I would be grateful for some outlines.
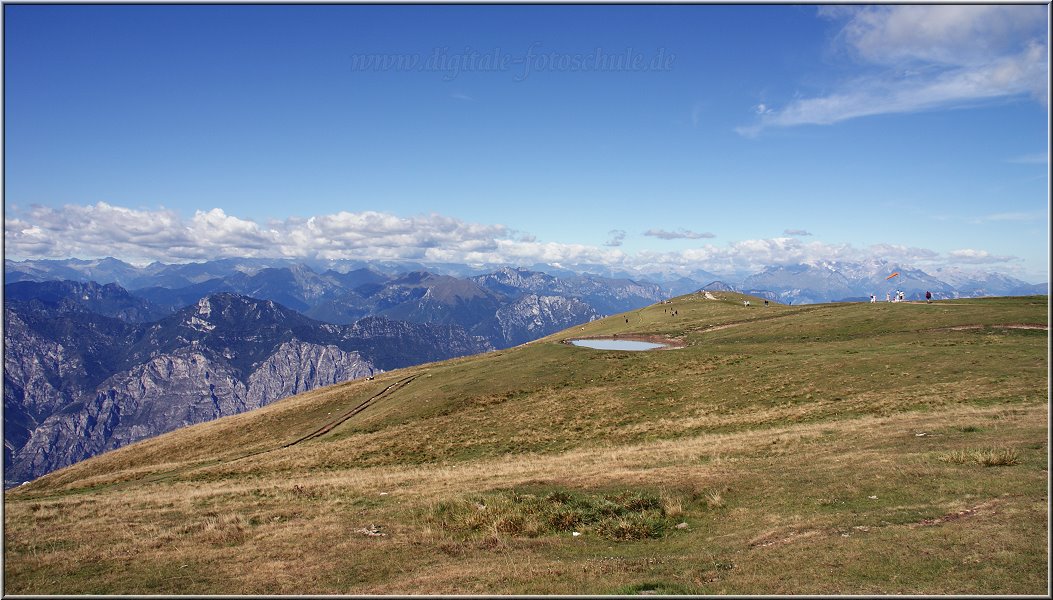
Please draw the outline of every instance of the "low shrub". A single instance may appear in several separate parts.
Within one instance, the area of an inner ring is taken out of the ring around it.
[[[974,463],[985,467],[996,466],[1011,466],[1019,463],[1019,455],[1015,449],[1006,448],[1002,449],[970,450],[957,450],[946,453],[940,456],[941,461],[959,464]]]
[[[481,532],[531,537],[549,534],[591,531],[600,536],[615,541],[630,541],[661,537],[673,526],[673,518],[683,513],[683,500],[666,492],[660,496],[636,490],[628,490],[607,494],[580,493],[557,489],[541,496],[512,490],[442,502],[433,505],[426,518],[429,523],[446,531],[470,533]]]

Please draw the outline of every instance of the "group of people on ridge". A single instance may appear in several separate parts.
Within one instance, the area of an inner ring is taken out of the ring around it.
[[[905,292],[897,290],[895,296],[893,296],[890,291],[886,293],[886,302],[905,302]],[[932,295],[930,291],[925,291],[925,298],[927,303],[931,303],[932,299]],[[870,298],[870,303],[876,303],[877,299],[875,295],[871,293]]]

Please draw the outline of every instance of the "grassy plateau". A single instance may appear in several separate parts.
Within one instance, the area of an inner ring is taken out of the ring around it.
[[[84,461],[4,493],[5,594],[639,594],[1047,594],[1049,590],[1048,303],[1047,296],[912,303],[856,303],[763,307],[760,299],[720,292],[714,300],[695,294],[590,323],[516,348],[394,371],[288,398],[260,410],[176,431]],[[600,351],[561,343],[569,338],[614,337],[671,338],[680,347],[646,352]]]

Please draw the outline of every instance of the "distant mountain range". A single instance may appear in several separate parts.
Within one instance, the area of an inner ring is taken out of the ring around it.
[[[170,313],[213,293],[227,292],[273,301],[315,319],[336,324],[349,324],[370,314],[415,323],[457,324],[473,335],[485,336],[495,348],[509,347],[603,315],[632,310],[659,301],[668,295],[668,290],[657,284],[589,275],[556,276],[529,270],[507,268],[469,278],[421,271],[391,274],[365,268],[340,271],[329,269],[319,273],[307,265],[285,261],[227,260],[185,265],[154,265],[138,268],[114,259],[75,261],[5,261],[6,281],[13,294],[48,293],[42,289],[21,293],[14,286],[56,280],[67,280],[102,285],[115,284],[126,290],[116,302],[128,302],[128,296],[144,301],[137,319],[142,320]]]
[[[323,320],[342,322],[393,308],[402,292],[407,300],[424,288],[438,288],[434,293],[449,299],[452,293],[466,300],[483,297],[468,287],[450,291],[441,288],[464,285],[452,280],[468,281],[511,302],[526,294],[578,298],[603,315],[637,308],[644,302],[688,293],[717,282],[728,288],[797,304],[868,299],[871,293],[883,298],[886,291],[903,290],[909,298],[921,298],[927,290],[941,298],[1048,294],[1048,283],[1031,284],[1004,274],[948,268],[926,271],[907,265],[881,260],[862,262],[817,262],[769,267],[755,273],[737,276],[719,275],[698,268],[686,275],[613,273],[598,264],[591,274],[582,274],[549,265],[481,271],[462,264],[429,265],[378,261],[298,261],[290,259],[230,259],[184,264],[153,263],[140,268],[113,258],[91,259],[5,261],[5,282],[67,280],[115,284],[170,311],[192,303],[211,292],[228,291],[274,301]],[[888,282],[884,279],[894,271],[901,274]],[[414,312],[404,307],[393,312]]]
[[[1048,283],[1032,284],[997,273],[970,273],[960,270],[944,269],[928,273],[920,269],[885,261],[874,261],[867,263],[849,263],[827,262],[773,266],[746,277],[739,281],[713,280],[702,285],[703,289],[736,291],[788,304],[806,304],[848,301],[868,301],[871,293],[884,302],[886,295],[902,291],[907,300],[922,300],[928,291],[937,299],[994,296],[1013,296],[1048,294]]]

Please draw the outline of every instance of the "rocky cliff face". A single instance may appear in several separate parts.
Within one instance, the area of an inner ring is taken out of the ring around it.
[[[284,343],[249,376],[245,392],[246,410],[262,406],[278,398],[283,398],[321,387],[368,376],[375,372],[375,366],[356,351],[347,352],[334,345],[321,345],[292,341]]]
[[[23,304],[5,300],[4,323],[4,415],[5,465],[9,465],[14,452],[28,440],[31,432],[53,413],[80,398],[115,370],[114,349],[124,347],[128,342],[128,334],[132,327],[115,319],[89,313],[53,313],[34,303]]]
[[[374,368],[356,352],[346,352],[336,347],[292,341],[284,343],[242,382],[226,362],[210,360],[206,353],[186,348],[155,357],[145,363],[111,377],[95,389],[52,414],[33,430],[28,440],[13,456],[4,477],[10,482],[25,480],[104,452],[181,427],[259,408],[279,399],[320,387],[370,375]]]
[[[77,356],[68,357],[64,345],[33,332],[19,316],[9,311],[5,311],[4,397],[5,465],[9,465],[12,453],[26,443],[32,431],[52,413],[78,396],[83,390],[76,386],[62,387],[63,376],[83,368]]]
[[[13,301],[5,306],[5,485],[14,485],[94,455],[181,427],[254,409],[284,397],[393,368],[489,350],[492,346],[458,327],[404,323],[375,317],[344,327],[311,320],[272,302],[220,293],[159,321],[132,327],[90,312],[49,317],[30,305]]]
[[[575,298],[568,298],[560,296],[540,296],[536,294],[530,294],[521,298],[514,303],[503,307],[497,311],[495,320],[497,329],[505,345],[512,346],[528,342],[572,326],[590,321],[598,317],[596,311],[589,305]]]

